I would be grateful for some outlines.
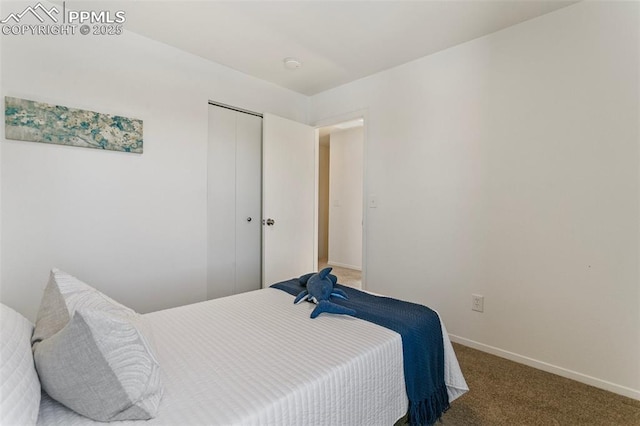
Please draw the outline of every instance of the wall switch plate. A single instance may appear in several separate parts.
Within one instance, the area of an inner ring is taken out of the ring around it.
[[[484,308],[484,296],[475,294],[472,294],[472,310],[475,311],[479,312],[483,312]]]

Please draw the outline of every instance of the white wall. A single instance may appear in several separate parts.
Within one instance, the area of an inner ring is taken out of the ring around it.
[[[51,267],[58,267],[71,273],[125,304],[142,312],[204,300],[206,296],[207,204],[207,103],[209,99],[260,112],[266,111],[300,121],[307,121],[308,98],[129,32],[119,36],[1,36],[2,94],[72,107],[138,118],[144,120],[144,153],[139,155],[2,139],[1,172],[2,188],[1,300],[29,317],[34,318]]]
[[[329,169],[330,183],[329,196],[330,200],[329,213],[328,261],[330,265],[362,270],[362,240],[363,166],[363,127],[358,127],[339,131],[333,131],[330,136],[330,154]]]
[[[581,2],[564,9],[312,97],[311,122],[355,110],[368,109],[366,152],[368,193],[378,195],[378,209],[366,209],[367,239],[367,289],[428,304],[442,313],[448,329],[459,341],[640,399],[640,264],[639,83],[639,4],[634,2]],[[485,296],[485,313],[471,312],[471,293]]]

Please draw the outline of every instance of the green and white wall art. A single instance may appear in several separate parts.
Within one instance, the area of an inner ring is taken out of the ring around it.
[[[37,142],[137,153],[143,153],[143,124],[142,120],[55,105],[11,97],[5,97],[5,139]]]

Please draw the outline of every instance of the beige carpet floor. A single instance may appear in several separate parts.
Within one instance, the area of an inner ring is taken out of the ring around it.
[[[440,424],[448,426],[487,425],[487,426],[510,425],[578,425],[631,426],[640,425],[640,401],[624,397],[577,382],[460,345],[454,343],[454,348],[470,391],[452,403],[451,407],[442,417]]]

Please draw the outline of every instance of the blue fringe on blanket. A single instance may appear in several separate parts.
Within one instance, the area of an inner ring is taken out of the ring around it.
[[[433,425],[449,407],[449,401],[446,386],[444,382],[444,348],[439,317],[435,312],[425,306],[386,297],[377,296],[338,284],[336,287],[342,289],[348,296],[349,300],[331,299],[335,303],[356,310],[355,317],[374,323],[397,332],[402,336],[403,360],[406,390],[409,401],[408,419],[411,426]],[[305,289],[296,278],[270,286],[295,296]]]

